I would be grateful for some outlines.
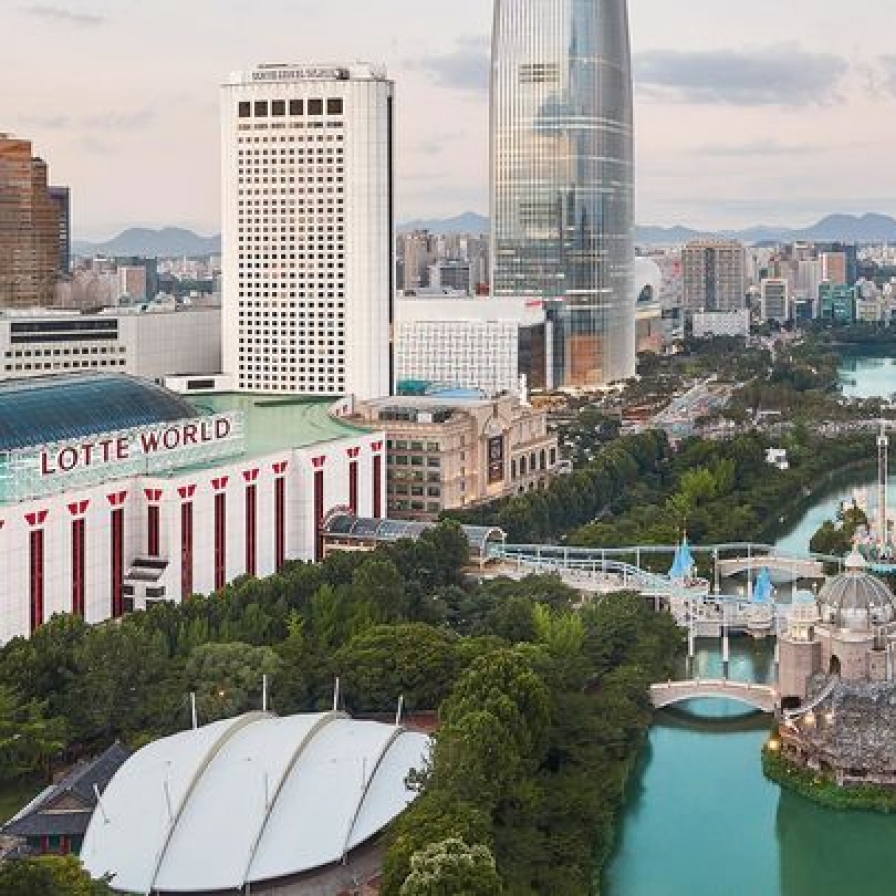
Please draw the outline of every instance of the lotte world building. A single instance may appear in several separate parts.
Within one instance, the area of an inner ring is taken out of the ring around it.
[[[548,386],[593,387],[633,375],[635,367],[635,303],[633,273],[633,117],[629,33],[626,0],[496,0],[491,81],[492,246],[493,250],[492,290],[495,297],[526,296],[544,301],[547,314],[546,361]]]

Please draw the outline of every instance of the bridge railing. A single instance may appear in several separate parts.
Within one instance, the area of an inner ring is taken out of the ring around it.
[[[607,548],[596,548],[543,544],[495,544],[489,547],[490,556],[508,556],[520,553],[530,555],[534,553],[544,556],[560,556],[571,559],[601,559],[630,558],[634,556],[667,555],[672,556],[680,546],[675,544],[658,545],[654,544]],[[706,545],[688,545],[693,555],[716,555],[725,553],[744,552],[750,555],[772,555],[783,560],[806,561],[811,560],[826,563],[843,565],[843,557],[808,551],[802,552],[779,548],[772,544],[755,542],[726,542]]]

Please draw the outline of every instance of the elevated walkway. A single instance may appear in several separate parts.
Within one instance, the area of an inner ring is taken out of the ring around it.
[[[777,693],[772,686],[724,679],[705,680],[695,679],[654,684],[650,689],[651,702],[656,709],[670,706],[690,700],[709,698],[724,698],[746,705],[765,713],[774,713],[777,702]]]
[[[769,553],[720,559],[717,564],[719,574],[723,579],[744,572],[755,573],[767,568],[778,581],[789,581],[803,579],[824,578],[824,563],[817,559],[796,557],[788,554]]]

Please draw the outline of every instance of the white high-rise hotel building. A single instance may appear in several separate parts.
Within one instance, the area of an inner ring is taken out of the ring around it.
[[[232,75],[223,88],[223,365],[241,391],[319,395],[353,394],[363,400],[389,395],[392,383],[391,335],[394,282],[393,123],[393,84],[382,71],[367,65],[336,67],[263,65],[251,71]]]

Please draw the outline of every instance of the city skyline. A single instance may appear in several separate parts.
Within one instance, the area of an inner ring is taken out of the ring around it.
[[[435,5],[390,0],[388,28],[383,28],[384,5],[362,0],[339,0],[328,5],[268,0],[263,17],[247,0],[196,1],[188,21],[172,0],[141,4],[127,0],[74,0],[20,5],[3,13],[4,31],[14,36],[0,65],[7,92],[0,129],[32,141],[59,181],[72,186],[74,235],[80,239],[105,238],[128,226],[186,226],[209,234],[219,228],[217,89],[230,72],[260,61],[325,62],[360,59],[385,64],[397,85],[398,142],[397,219],[449,216],[469,208],[485,213],[488,203],[488,53],[492,8],[479,0],[457,0],[450,19],[433,28]],[[896,172],[887,164],[888,122],[896,102],[896,56],[888,54],[886,29],[869,27],[886,20],[886,0],[860,0],[848,18],[831,0],[794,0],[785,6],[762,0],[736,15],[707,0],[694,0],[685,8],[673,8],[659,0],[638,0],[631,8],[636,93],[638,222],[713,227],[808,223],[828,212],[896,211]]]

